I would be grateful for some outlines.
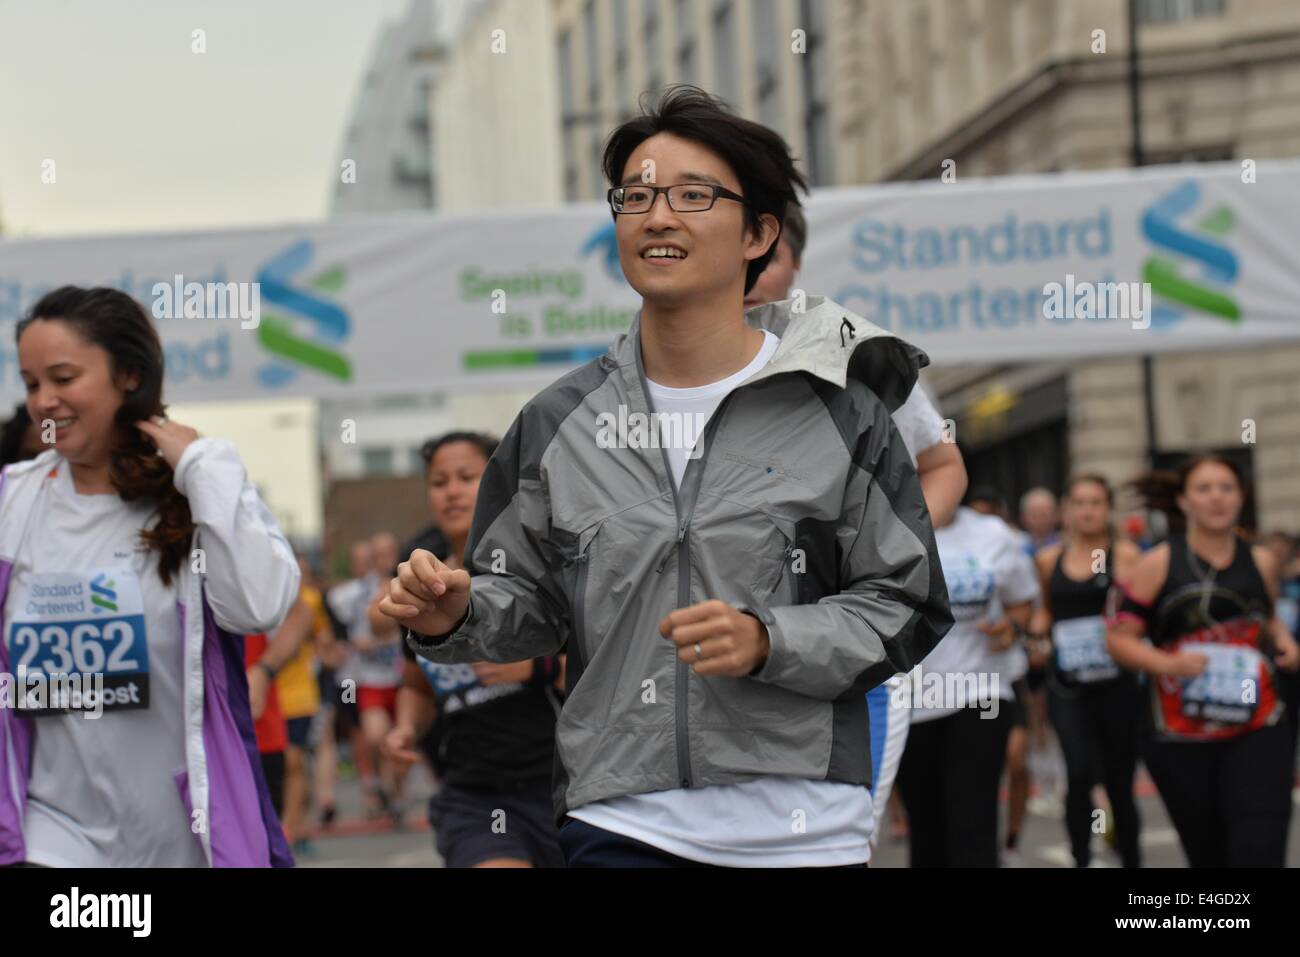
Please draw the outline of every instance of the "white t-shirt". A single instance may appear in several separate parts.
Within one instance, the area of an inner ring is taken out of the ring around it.
[[[951,630],[909,676],[909,684],[902,692],[912,707],[911,720],[913,724],[954,714],[964,706],[978,707],[995,696],[1007,702],[1015,698],[1010,683],[1024,674],[1027,663],[1022,649],[1015,647],[1003,652],[993,652],[988,637],[977,627],[982,623],[995,621],[1003,615],[1002,606],[1017,605],[1037,598],[1039,586],[1032,562],[1025,556],[1010,529],[1000,518],[960,507],[952,523],[934,532],[955,623]]]
[[[348,580],[329,590],[326,599],[334,613],[346,628],[349,640],[373,637],[368,618],[368,608],[380,588],[382,578],[376,573],[371,573],[361,578]],[[362,651],[354,648],[342,666],[336,671],[337,680],[354,679],[358,686],[382,688],[399,687],[401,680],[401,645],[396,641],[386,643],[371,651]]]
[[[720,866],[787,867],[848,865],[869,861],[873,817],[871,793],[863,786],[785,776],[772,776],[737,784],[664,790],[588,803],[568,813],[587,824],[652,845],[682,858]],[[756,357],[743,369],[725,379],[705,386],[675,389],[648,382],[652,404],[656,413],[673,412],[688,416],[700,414],[706,423],[726,395],[769,363],[779,344],[779,338],[764,330],[765,340]],[[666,447],[674,481],[679,486],[691,451],[678,442],[679,448]],[[664,445],[669,445],[671,420],[659,419]],[[802,834],[793,824],[803,824]]]
[[[106,701],[112,691],[114,699],[97,719],[75,712],[34,717],[35,732],[24,827],[28,861],[49,866],[132,867],[206,866],[206,859],[183,802],[177,777],[186,770],[183,719],[183,646],[176,580],[165,586],[157,573],[157,552],[145,552],[138,538],[155,507],[147,503],[125,503],[116,495],[79,495],[64,464],[35,504],[23,545],[19,548],[5,605],[5,638],[12,670],[103,674]]]
[[[894,422],[902,437],[914,465],[919,454],[940,443],[943,437],[944,422],[919,381],[918,381],[905,402],[893,414]]]

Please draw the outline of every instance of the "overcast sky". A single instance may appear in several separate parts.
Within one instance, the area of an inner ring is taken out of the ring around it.
[[[8,236],[45,236],[259,224],[320,219],[326,215],[337,155],[358,84],[383,20],[403,12],[408,0],[0,0],[0,219]],[[206,54],[191,52],[192,32],[206,30]],[[42,162],[55,160],[56,183],[41,182]]]

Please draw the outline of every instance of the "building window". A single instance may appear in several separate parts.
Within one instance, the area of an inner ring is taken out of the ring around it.
[[[827,63],[825,5],[821,0],[801,0],[800,9],[801,18],[806,30],[807,54],[799,58],[803,61],[803,86],[806,123],[806,145],[811,185],[825,185],[833,182],[832,155],[832,143],[829,112],[829,69]]]
[[[662,38],[659,28],[659,17],[657,8],[653,2],[647,4],[643,30],[645,43],[646,77],[647,89],[654,91],[659,89],[663,84],[662,69]]]
[[[620,115],[629,108],[630,99],[628,91],[628,68],[629,52],[627,0],[612,0],[614,43],[614,57],[615,109]]]
[[[571,30],[564,30],[557,39],[557,53],[561,107],[561,127],[562,143],[565,165],[565,197],[569,202],[578,200],[577,170],[574,165],[574,125],[577,120],[575,113],[575,92],[573,54],[573,38]]]
[[[912,10],[911,62],[917,67],[912,74],[913,107],[918,117],[928,116],[931,111],[931,72],[934,59],[931,55],[930,46],[930,28],[929,7],[919,6]]]
[[[595,4],[594,0],[588,0],[583,11],[583,25],[586,54],[586,64],[588,83],[588,101],[594,110],[598,108],[600,83],[600,62],[598,54],[598,43]]]
[[[781,125],[778,74],[778,60],[782,47],[778,42],[776,32],[775,0],[754,0],[753,15],[756,72],[756,91],[760,122],[772,129],[780,129]]]
[[[696,28],[693,9],[690,0],[676,0],[675,15],[675,22],[679,37],[677,54],[678,82],[692,84],[696,81],[695,48]]]
[[[384,447],[362,448],[362,456],[363,476],[368,477],[381,477],[393,475],[394,456],[392,448]]]
[[[566,117],[573,112],[574,100],[572,58],[571,44],[572,40],[570,32],[566,30],[560,36],[557,42],[557,52],[561,106],[562,112]]]
[[[1181,163],[1205,163],[1222,162],[1234,159],[1235,150],[1231,145],[1219,144],[1171,150],[1145,150],[1145,159],[1148,165],[1161,165]]]
[[[599,137],[593,137],[591,151],[592,199],[603,200],[607,190],[602,164],[603,154],[601,141]]]
[[[732,0],[722,0],[715,5],[713,17],[713,39],[715,91],[720,98],[733,106],[737,106],[737,61],[735,17]]]
[[[408,448],[409,454],[409,474],[416,475],[424,475],[426,471],[426,465],[419,447]]]
[[[431,172],[431,159],[424,147],[417,147],[398,154],[393,157],[393,175],[395,180],[403,185],[418,186],[425,186],[430,182]]]
[[[1227,0],[1137,0],[1137,18],[1139,23],[1160,23],[1173,22],[1197,18],[1224,15]]]

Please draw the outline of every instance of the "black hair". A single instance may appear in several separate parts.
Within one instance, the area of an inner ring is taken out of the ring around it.
[[[18,404],[15,409],[13,416],[0,427],[0,467],[18,462],[31,457],[23,450],[27,431],[33,423],[25,404]]]
[[[659,133],[669,133],[708,148],[722,158],[735,173],[746,201],[745,210],[747,228],[756,235],[761,229],[760,216],[771,214],[778,222],[778,235],[766,252],[748,264],[744,291],[748,294],[775,253],[789,205],[798,206],[797,186],[807,193],[807,181],[797,169],[787,143],[776,131],[735,114],[723,101],[692,85],[670,85],[654,100],[655,94],[647,91],[640,99],[641,114],[627,121],[612,131],[605,143],[601,168],[611,186],[618,186],[629,157],[641,143]]]
[[[994,505],[1000,512],[1007,508],[1006,501],[1001,492],[991,485],[979,485],[971,488],[968,492],[966,498],[967,505],[983,501]]]
[[[445,445],[457,442],[467,442],[478,448],[483,454],[485,459],[490,460],[496,450],[499,443],[497,439],[485,433],[469,431],[451,431],[428,440],[421,446],[420,453],[427,471],[437,451]]]
[[[1069,497],[1077,485],[1087,483],[1099,486],[1103,491],[1108,506],[1114,506],[1114,496],[1112,488],[1108,480],[1102,475],[1098,473],[1079,473],[1072,476],[1066,481],[1064,497]]]
[[[24,331],[37,321],[65,322],[87,342],[104,350],[108,355],[115,384],[132,375],[138,383],[127,391],[115,416],[115,433],[109,460],[109,479],[123,501],[154,499],[158,505],[159,522],[139,532],[144,545],[159,554],[159,574],[164,584],[169,584],[189,552],[194,526],[187,498],[175,487],[173,470],[135,423],[163,414],[164,355],[156,327],[136,300],[119,290],[105,287],[83,288],[68,285],[51,291],[34,304],[27,316],[16,325],[15,340],[19,342]]]
[[[796,267],[800,266],[806,245],[808,232],[807,224],[800,205],[795,202],[788,204],[781,237],[789,246]]]

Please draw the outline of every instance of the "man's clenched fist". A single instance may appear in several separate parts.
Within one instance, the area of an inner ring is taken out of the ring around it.
[[[770,639],[765,625],[754,616],[741,612],[719,600],[709,600],[672,612],[660,622],[660,634],[676,645],[679,658],[689,663],[699,676],[747,677],[766,662],[770,649]]]
[[[466,570],[450,568],[427,550],[416,549],[408,560],[398,565],[398,576],[391,580],[388,593],[380,602],[378,610],[417,633],[435,636],[447,634],[455,630],[466,615],[470,594],[470,576]]]

